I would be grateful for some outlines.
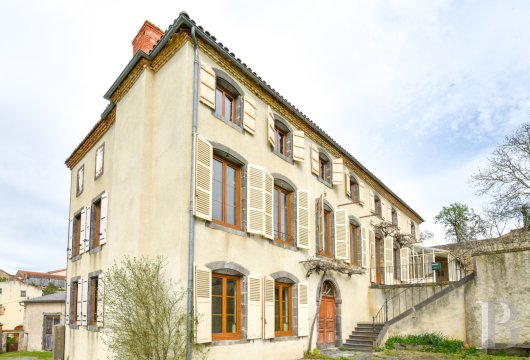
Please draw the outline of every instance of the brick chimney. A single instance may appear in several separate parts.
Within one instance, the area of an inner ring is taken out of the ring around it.
[[[136,36],[132,42],[133,48],[133,56],[140,49],[148,55],[155,45],[163,35],[163,31],[155,25],[147,20],[146,20]]]

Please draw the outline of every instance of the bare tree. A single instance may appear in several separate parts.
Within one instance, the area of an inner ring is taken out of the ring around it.
[[[103,339],[111,354],[111,359],[122,360],[136,359],[141,360],[169,360],[184,359],[186,351],[186,327],[187,315],[183,300],[186,294],[184,290],[174,290],[176,284],[166,278],[165,269],[165,262],[161,257],[151,258],[126,258],[118,264],[114,264],[104,275],[105,296],[104,303],[105,318],[104,335]],[[201,347],[197,346],[198,354],[204,354]]]

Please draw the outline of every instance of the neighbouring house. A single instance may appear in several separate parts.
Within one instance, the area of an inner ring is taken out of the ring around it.
[[[374,333],[364,340],[351,332],[376,329],[373,324],[391,292],[404,286],[421,288],[441,280],[436,263],[446,262],[443,287],[464,277],[445,250],[427,249],[418,244],[421,216],[368,169],[204,29],[182,12],[165,33],[147,20],[133,41],[133,57],[105,95],[110,102],[100,119],[66,160],[71,176],[67,274],[65,356],[71,359],[103,359],[108,354],[100,333],[104,323],[103,272],[125,256],[167,256],[169,277],[186,284],[189,265],[193,270],[193,312],[199,317],[194,342],[207,345],[211,359],[241,358],[300,359],[310,343],[322,349],[343,345],[353,349],[372,349]],[[199,71],[194,73],[194,33],[197,39]],[[325,277],[313,273],[316,267],[332,267]],[[189,237],[194,238],[193,256],[188,258]],[[194,104],[194,83],[199,96]],[[194,105],[198,111],[194,127]],[[379,319],[378,330],[387,319]],[[190,213],[190,189],[193,206]],[[382,224],[391,232],[382,231]]]
[[[42,296],[42,287],[24,283],[17,279],[0,282],[0,322],[3,326],[3,331],[5,332],[11,330],[19,330],[23,329],[24,312],[23,301],[32,298]]]
[[[26,351],[51,351],[53,348],[53,326],[60,324],[64,324],[64,315],[66,294],[64,290],[56,293],[35,298],[23,301],[25,307],[24,324],[24,330],[26,334]]]
[[[10,279],[13,278],[13,275],[11,275],[5,271],[1,269],[0,270],[0,281],[5,281]]]
[[[27,284],[44,287],[51,284],[59,288],[65,289],[66,285],[66,271],[67,270],[64,269],[46,273],[30,271],[22,270],[17,271],[15,276],[18,280]]]

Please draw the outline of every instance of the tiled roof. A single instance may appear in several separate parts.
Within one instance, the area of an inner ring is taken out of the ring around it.
[[[26,276],[29,277],[46,278],[51,279],[55,279],[64,280],[67,278],[64,276],[59,275],[55,275],[48,273],[36,272],[30,271],[20,270],[16,272],[16,277],[20,279],[24,279]]]
[[[56,293],[26,300],[25,299],[24,303],[40,303],[61,302],[65,302],[66,297],[66,293],[65,291],[61,291]]]

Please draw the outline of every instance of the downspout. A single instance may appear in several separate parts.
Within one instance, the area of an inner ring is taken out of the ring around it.
[[[187,299],[187,309],[188,313],[187,320],[187,331],[186,354],[186,359],[191,360],[192,356],[193,336],[193,296],[194,250],[195,228],[194,208],[195,196],[195,173],[196,139],[198,119],[198,92],[199,70],[199,57],[197,40],[196,35],[196,27],[192,26],[191,32],[194,48],[194,63],[193,86],[193,99],[192,122],[192,154],[191,169],[190,192],[189,217],[189,240],[188,263],[188,276]]]

